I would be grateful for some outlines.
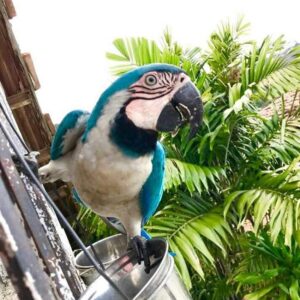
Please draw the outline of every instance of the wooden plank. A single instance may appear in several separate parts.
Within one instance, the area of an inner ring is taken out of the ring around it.
[[[7,14],[10,19],[11,19],[17,15],[16,12],[14,5],[12,0],[4,0],[5,5]]]
[[[31,92],[27,90],[26,90],[13,95],[8,97],[7,99],[10,106],[12,110],[20,108],[27,105],[31,104],[33,99],[31,95]]]
[[[39,151],[38,150],[42,147],[42,144],[39,139],[35,128],[31,125],[33,121],[30,117],[25,109],[27,107],[23,107],[23,108],[18,109],[18,111],[14,110],[13,111],[14,116],[17,116],[16,121],[17,119],[18,124],[21,124],[21,126],[19,125],[20,130],[27,144],[30,145],[30,149]]]
[[[50,158],[50,148],[48,147],[46,148],[44,148],[39,150],[40,154],[38,157],[38,161],[40,166],[41,166],[49,162]]]
[[[7,129],[14,140],[16,145],[17,145],[19,150],[24,154],[27,152],[27,148],[25,144],[24,140],[21,135],[21,133],[14,118],[13,114],[6,100],[5,94],[1,84],[0,82],[0,121],[6,128]]]
[[[11,25],[8,19],[5,6],[2,0],[0,0],[0,62],[1,66],[0,71],[0,80],[2,83],[8,96],[16,94],[20,91],[26,89],[30,89],[30,84],[28,78],[26,77],[25,66],[23,62],[21,57],[19,48],[11,28]]]
[[[53,137],[55,134],[56,130],[55,125],[54,125],[50,116],[47,112],[45,115],[44,113],[44,118],[49,129]]]
[[[27,99],[21,102],[11,106],[11,109],[14,110],[18,109],[31,104],[32,103],[31,101],[33,100],[29,99]]]
[[[34,64],[31,56],[30,53],[24,53],[21,55],[24,61],[28,71],[31,77],[34,89],[34,90],[38,90],[41,86],[37,75],[36,70],[34,66]]]
[[[20,87],[19,83],[21,80],[16,69],[13,55],[13,51],[8,39],[7,34],[5,34],[5,29],[6,29],[4,24],[1,20],[1,14],[0,17],[0,80],[5,88],[6,92],[8,96],[18,93],[20,91]]]
[[[32,75],[35,76],[34,71],[30,74],[21,55],[19,48],[7,17],[3,0],[0,0],[0,80],[4,87],[7,96],[12,96],[29,89],[31,93],[31,104],[26,101],[22,104],[29,104],[20,108],[20,106],[14,107],[14,114],[20,127],[24,138],[32,149],[37,151],[50,145],[52,136],[45,121],[34,92],[34,86],[32,80]]]

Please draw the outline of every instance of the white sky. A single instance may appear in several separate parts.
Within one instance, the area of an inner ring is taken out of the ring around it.
[[[300,0],[214,0],[147,0],[53,0],[14,0],[18,16],[12,20],[13,28],[22,51],[31,53],[42,87],[37,93],[38,98],[43,111],[49,113],[55,123],[59,122],[68,111],[75,109],[91,110],[102,92],[113,81],[109,71],[109,63],[105,57],[105,53],[112,49],[112,41],[117,37],[143,36],[154,39],[159,41],[166,26],[170,28],[175,39],[185,46],[196,46],[205,47],[210,34],[222,20],[230,19],[235,20],[237,16],[244,15],[246,20],[251,22],[251,38],[261,39],[267,35],[277,36],[284,33],[287,40],[292,42],[300,40]]]

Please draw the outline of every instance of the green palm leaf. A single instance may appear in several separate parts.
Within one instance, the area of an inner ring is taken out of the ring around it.
[[[185,184],[190,193],[197,191],[200,195],[203,190],[209,193],[209,189],[212,188],[218,190],[218,182],[222,176],[224,179],[226,176],[224,169],[217,167],[207,167],[181,161],[174,159],[170,158],[166,160],[166,170],[165,185],[165,189],[168,190],[172,188],[178,188],[181,184]]]
[[[146,38],[132,38],[128,39],[116,39],[113,43],[118,53],[112,53],[110,52],[106,55],[108,59],[116,61],[121,62],[119,65],[112,67],[112,72],[116,75],[120,75],[138,66],[155,62],[161,62],[163,59],[163,53],[158,46],[156,42],[147,40]],[[170,57],[170,61],[172,60]]]
[[[225,86],[230,82],[230,78],[231,72],[235,69],[234,67],[239,64],[241,56],[242,45],[249,43],[241,40],[247,33],[250,27],[249,23],[244,22],[243,18],[239,18],[235,24],[228,21],[221,24],[216,32],[212,33],[209,40],[208,45],[210,49],[207,54],[208,58],[208,64],[212,72],[216,76],[217,74],[217,79]]]
[[[188,264],[204,279],[203,264],[213,266],[215,261],[210,249],[211,247],[219,249],[220,253],[224,256],[226,255],[226,245],[229,245],[228,237],[231,233],[230,228],[221,215],[221,210],[216,208],[212,209],[212,203],[207,203],[196,197],[189,197],[181,193],[154,216],[146,227],[150,232],[152,236],[164,237],[169,241],[171,250],[176,253],[175,260],[178,269],[187,287],[191,289],[191,281],[189,271]]]
[[[164,33],[162,45],[158,45],[155,41],[144,38],[138,38],[116,39],[113,43],[116,49],[117,53],[109,52],[106,54],[107,58],[119,63],[111,68],[113,75],[120,75],[139,66],[152,63],[165,63],[179,66],[187,72],[198,88],[202,88],[203,85],[206,78],[206,74],[203,70],[200,74],[203,67],[203,63],[201,55],[201,51],[199,47],[196,47],[184,50],[182,48],[177,42],[173,42],[172,37],[167,29]]]
[[[225,200],[225,206],[224,213],[226,214],[233,202],[235,203],[235,208],[239,217],[239,225],[242,226],[245,220],[249,217],[249,213],[253,216],[254,222],[254,232],[258,232],[260,226],[268,226],[270,231],[270,235],[273,242],[276,242],[280,232],[283,232],[285,236],[285,244],[291,247],[292,236],[296,237],[300,223],[299,205],[300,201],[300,172],[298,162],[300,158],[299,156],[287,169],[270,172],[261,175],[256,182],[256,187],[248,190],[236,191],[228,195]],[[292,189],[289,187],[293,185]]]
[[[242,63],[241,77],[242,83],[242,89],[245,90],[251,87],[258,93],[259,97],[271,99],[278,97],[286,92],[293,91],[299,88],[300,76],[300,46],[295,46],[285,51],[282,51],[284,44],[282,36],[273,42],[272,42],[270,37],[267,37],[259,48],[253,42],[252,50],[249,55],[244,57]]]
[[[300,249],[293,239],[291,248],[284,245],[284,237],[282,234],[279,236],[277,245],[274,245],[268,236],[266,231],[257,237],[252,234],[248,234],[246,243],[240,254],[241,260],[233,276],[233,280],[239,283],[239,288],[245,290],[245,299],[299,299],[299,295],[300,291],[299,287],[300,255]]]

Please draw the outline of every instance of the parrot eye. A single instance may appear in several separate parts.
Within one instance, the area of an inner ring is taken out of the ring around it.
[[[153,75],[148,75],[147,77],[146,75],[145,82],[148,86],[152,86],[156,84],[157,82],[157,78]]]

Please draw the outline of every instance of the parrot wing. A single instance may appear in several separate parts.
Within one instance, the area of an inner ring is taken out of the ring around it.
[[[87,121],[90,115],[90,113],[84,111],[78,110],[74,110],[67,114],[59,125],[53,139],[50,151],[51,160],[55,160],[63,156],[74,149],[79,139],[82,135],[86,127]]]
[[[163,186],[165,170],[165,153],[163,147],[158,141],[155,149],[152,161],[152,171],[147,180],[143,186],[140,195],[140,205],[143,218],[142,221],[143,226],[147,221],[154,213],[158,206],[161,200],[163,192]]]

